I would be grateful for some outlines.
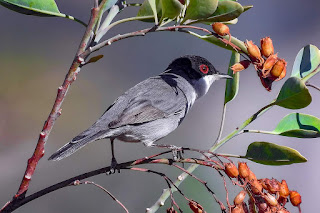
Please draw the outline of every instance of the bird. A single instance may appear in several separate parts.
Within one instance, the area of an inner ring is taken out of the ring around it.
[[[75,137],[49,157],[49,160],[57,161],[67,157],[91,142],[103,139],[110,139],[112,156],[111,167],[114,168],[118,165],[114,154],[114,140],[116,139],[125,142],[130,142],[135,143],[140,142],[149,147],[157,146],[162,147],[167,145],[160,145],[155,142],[164,137],[176,129],[181,123],[197,99],[205,95],[215,80],[233,78],[229,75],[220,73],[208,60],[200,56],[192,55],[186,55],[175,59],[168,66],[165,71],[158,75],[147,79],[137,84],[116,99],[93,125]]]

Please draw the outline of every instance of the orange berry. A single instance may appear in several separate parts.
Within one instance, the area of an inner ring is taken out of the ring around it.
[[[247,193],[245,192],[247,191],[242,190],[244,191],[239,192],[238,194],[234,199],[234,203],[235,205],[239,205],[243,203],[244,200]]]
[[[302,200],[301,199],[301,195],[296,191],[290,191],[290,200],[293,206],[297,206],[301,204]]]
[[[267,75],[271,72],[270,71],[275,64],[278,60],[277,54],[272,54],[274,55],[270,55],[267,59],[263,65],[262,72],[262,76],[265,78],[269,76]]]
[[[198,203],[194,201],[189,201],[189,206],[191,210],[195,213],[203,213],[204,211],[202,206]]]
[[[286,69],[287,62],[283,59],[279,59],[274,65],[271,70],[270,73],[272,77],[276,78],[283,77],[281,78],[285,77],[281,75],[284,75],[282,74]]]
[[[236,63],[230,67],[234,74],[235,73],[241,71],[248,68],[251,63],[252,62],[248,60],[245,60],[241,61],[237,63]]]
[[[257,45],[255,45],[252,41],[248,41],[248,39],[245,44],[245,45],[247,48],[249,56],[255,61],[259,62],[259,63],[264,60],[262,58],[261,56],[261,53]]]
[[[254,194],[258,195],[261,194],[263,188],[262,186],[257,179],[252,179],[254,180],[250,181],[251,189],[253,193]]]
[[[241,178],[247,178],[249,176],[250,172],[249,167],[248,168],[247,163],[243,162],[238,162],[238,164],[239,174]]]
[[[277,206],[278,204],[278,202],[276,198],[272,195],[268,193],[264,196],[264,198],[269,205],[272,206]]]
[[[230,31],[228,26],[224,24],[219,22],[216,22],[212,24],[212,28],[214,32],[215,32],[219,35],[221,36],[230,35]]]
[[[281,197],[286,198],[289,196],[289,189],[287,184],[285,180],[282,180],[280,187],[280,189],[279,193]]]
[[[273,40],[269,37],[265,37],[260,40],[261,46],[261,52],[263,56],[268,57],[273,54],[274,54],[274,49],[272,41]]]
[[[236,166],[232,163],[227,163],[223,164],[225,165],[225,172],[229,177],[234,178],[238,176],[239,174],[239,172]]]
[[[249,168],[249,174],[248,179],[249,181],[256,180],[257,180],[256,176]]]
[[[233,208],[231,212],[232,213],[244,213],[243,209],[240,207],[237,206]]]

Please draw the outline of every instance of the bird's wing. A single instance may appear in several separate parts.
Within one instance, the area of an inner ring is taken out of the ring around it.
[[[181,117],[183,117],[186,110],[187,104],[187,100],[183,92],[179,88],[169,84],[164,81],[160,77],[150,78],[127,91],[124,95],[119,97],[110,109],[119,107],[123,109],[118,114],[117,118],[111,121],[108,126],[110,128],[116,128],[121,126],[130,125],[137,125],[159,119],[167,117],[179,113],[183,113]],[[125,107],[123,107],[123,100],[128,100]]]

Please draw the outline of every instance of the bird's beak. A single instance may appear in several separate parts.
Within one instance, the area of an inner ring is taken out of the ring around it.
[[[233,77],[227,74],[224,74],[217,71],[217,72],[216,76],[220,79],[232,79]]]

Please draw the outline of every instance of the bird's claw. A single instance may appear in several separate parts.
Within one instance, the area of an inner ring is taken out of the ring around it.
[[[175,161],[179,161],[177,160],[183,159],[183,151],[182,147],[179,147],[174,145],[170,145],[169,149],[173,150],[172,151],[173,159]]]
[[[119,174],[120,172],[120,168],[115,158],[112,158],[110,169],[110,170],[105,173],[108,175],[110,175],[116,173],[117,170]]]

